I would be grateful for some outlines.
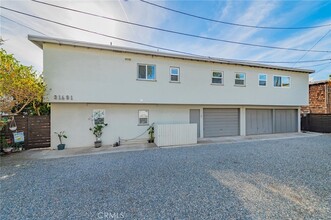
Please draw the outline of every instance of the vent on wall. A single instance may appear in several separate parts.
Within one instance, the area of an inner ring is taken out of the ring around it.
[[[131,61],[131,58],[125,58],[125,61]]]

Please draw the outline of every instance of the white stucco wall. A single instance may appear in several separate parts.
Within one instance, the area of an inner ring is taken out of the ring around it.
[[[95,103],[138,103],[145,104],[149,103],[168,104],[211,104],[240,105],[299,106],[308,105],[308,74],[286,71],[249,67],[237,65],[229,65],[206,62],[190,61],[186,60],[126,53],[113,52],[106,50],[67,46],[45,43],[43,47],[44,51],[44,59],[45,79],[48,85],[48,97],[50,102]],[[138,63],[152,64],[156,65],[156,81],[137,81],[137,67]],[[291,76],[291,88],[273,88],[273,75]],[[211,85],[211,75],[213,70],[224,71],[224,86]],[[169,66],[180,66],[180,83],[169,83]],[[234,86],[235,72],[246,72],[246,87]],[[267,82],[267,87],[258,87],[258,76],[261,72],[268,75]],[[54,95],[66,97],[68,94],[70,100],[54,100]]]
[[[190,109],[200,109],[200,133],[203,138],[203,108],[240,108],[240,135],[245,135],[246,130],[245,119],[245,108],[267,108],[272,109],[275,107],[257,106],[229,106],[219,105],[215,106],[201,105],[144,105],[118,104],[85,104],[63,103],[53,103],[51,107],[51,147],[54,148],[59,144],[57,136],[53,133],[64,130],[68,136],[64,141],[67,148],[94,146],[95,137],[89,129],[92,125],[91,117],[94,109],[102,109],[106,110],[105,121],[109,125],[104,128],[102,139],[104,145],[110,145],[115,143],[120,136],[123,139],[130,139],[136,137],[144,132],[150,126],[142,126],[138,125],[138,110],[149,110],[149,124],[155,123],[158,124],[185,124],[189,123],[189,115]],[[147,144],[148,134],[147,131],[144,135],[138,138],[138,142],[143,142]],[[276,109],[296,109],[296,107],[291,107],[283,106]]]
[[[106,112],[105,121],[108,125],[104,130],[102,138],[103,144],[108,145],[113,144],[118,141],[118,137],[125,139],[133,138],[143,133],[149,126],[144,126],[138,125],[138,110],[149,110],[149,123],[165,123],[169,124],[174,123],[189,123],[189,107],[183,106],[137,105],[122,105],[100,104],[52,104],[51,109],[51,147],[55,148],[59,144],[57,136],[53,132],[65,130],[69,138],[64,140],[68,148],[92,146],[94,145],[95,137],[89,129],[92,125],[92,121],[88,119],[92,116],[93,109],[105,109]],[[147,133],[138,139],[148,139],[148,133]]]

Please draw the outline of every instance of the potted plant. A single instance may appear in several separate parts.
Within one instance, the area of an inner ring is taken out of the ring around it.
[[[62,139],[65,138],[67,138],[67,134],[66,136],[65,131],[61,131],[59,132],[55,132],[55,135],[56,133],[59,139],[60,143],[61,144],[57,145],[58,150],[64,150],[65,146],[66,145],[62,143]]]
[[[154,143],[154,138],[155,140],[154,133],[154,127],[152,124],[148,129],[149,138],[148,143]]]
[[[13,151],[13,147],[11,145],[11,140],[9,139],[5,139],[5,137],[1,137],[1,144],[3,152],[7,153],[8,154],[12,152]]]
[[[94,126],[94,127],[89,129],[91,132],[92,130],[93,135],[95,135],[96,139],[95,144],[95,148],[97,148],[101,147],[102,143],[101,139],[103,128],[107,126],[109,124],[103,123],[99,123]]]
[[[8,121],[8,119],[3,117],[0,115],[0,130],[1,132],[3,128],[7,125]]]

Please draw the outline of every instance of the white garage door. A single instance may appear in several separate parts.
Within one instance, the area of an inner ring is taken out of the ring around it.
[[[204,133],[204,137],[216,137],[231,136],[235,136],[239,135],[239,109],[222,109],[213,108],[209,109],[204,109],[203,112],[203,121]]]
[[[275,112],[275,128],[274,133],[278,133],[297,132],[298,130],[298,119],[297,110],[293,109],[276,109]]]
[[[247,109],[246,112],[246,135],[263,134],[271,134],[273,130],[273,126],[272,119],[273,121],[272,113],[272,109]]]

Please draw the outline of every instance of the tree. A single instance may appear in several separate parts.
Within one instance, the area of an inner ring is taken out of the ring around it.
[[[38,76],[31,66],[25,66],[21,64],[17,61],[13,55],[7,54],[5,50],[1,48],[0,55],[0,112],[10,113],[11,112],[17,114],[19,113],[29,105],[35,106],[43,101],[43,96],[46,90],[46,86],[41,76]]]

